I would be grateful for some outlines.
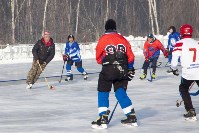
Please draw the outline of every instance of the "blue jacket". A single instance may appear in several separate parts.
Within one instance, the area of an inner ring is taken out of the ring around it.
[[[80,62],[81,61],[80,50],[79,46],[77,42],[73,42],[71,45],[69,42],[66,42],[65,53],[66,54],[70,55],[69,56],[69,60],[71,60],[75,62]]]
[[[169,50],[169,51],[173,50],[174,46],[175,46],[176,42],[180,40],[180,34],[177,32],[173,32],[175,33],[170,34],[168,38],[168,43],[167,47]]]

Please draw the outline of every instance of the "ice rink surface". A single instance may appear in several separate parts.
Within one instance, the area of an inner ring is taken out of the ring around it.
[[[45,84],[44,79],[40,79],[33,87],[31,90],[27,90],[26,87],[25,80],[23,80],[12,82],[0,82],[0,133],[93,133],[150,133],[199,133],[199,121],[193,122],[188,122],[183,119],[183,114],[185,111],[183,106],[176,108],[176,99],[181,100],[178,91],[178,86],[180,82],[180,76],[175,76],[171,74],[167,74],[166,71],[168,67],[157,68],[157,80],[152,82],[145,80],[140,82],[139,78],[142,73],[140,69],[144,61],[143,57],[137,56],[135,63],[136,73],[136,77],[129,83],[128,90],[128,95],[131,99],[137,115],[139,127],[133,127],[131,128],[121,125],[120,120],[125,117],[119,105],[118,106],[107,130],[101,130],[91,129],[91,122],[97,119],[98,115],[97,104],[97,91],[96,91],[98,76],[98,72],[100,72],[101,66],[97,64],[94,59],[87,59],[83,60],[83,65],[87,72],[91,73],[87,81],[84,81],[82,75],[74,75],[74,81],[58,83],[59,78],[48,78],[51,85],[55,86],[56,90],[49,90]],[[0,65],[0,81],[4,81],[14,79],[25,79],[32,63],[22,63],[20,64],[8,64]],[[56,76],[60,75],[63,63],[62,61],[54,61],[49,64],[45,70],[46,76]],[[111,92],[110,99],[110,110],[112,111],[116,103],[114,92]],[[196,112],[199,112],[199,100],[198,95],[192,98]],[[167,59],[160,58],[159,61],[163,62],[161,66],[166,64]],[[199,88],[195,85],[194,85],[191,91],[196,92]],[[72,67],[74,74],[78,74],[74,67]]]

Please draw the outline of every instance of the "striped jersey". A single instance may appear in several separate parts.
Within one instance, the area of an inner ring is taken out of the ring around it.
[[[177,42],[173,50],[172,55],[171,67],[172,69],[176,69],[178,63],[178,59],[180,56],[181,60],[182,72],[182,77],[188,80],[199,80],[199,42],[191,38],[185,38]]]

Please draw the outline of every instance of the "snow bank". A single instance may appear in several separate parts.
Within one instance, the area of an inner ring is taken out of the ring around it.
[[[0,47],[0,64],[7,64],[20,63],[24,63],[24,62],[28,63],[32,62],[32,58],[33,58],[32,54],[32,50],[33,44],[29,44],[11,45],[7,44],[7,46]],[[147,38],[147,36],[143,37],[140,36],[136,37],[132,36],[134,35],[127,36],[129,37],[124,36],[130,43],[132,47],[132,49],[135,55],[142,55],[143,53],[143,45]],[[88,42],[86,43],[80,43],[80,46],[82,59],[86,59],[95,58],[95,48],[97,44],[97,42]],[[56,52],[55,56],[53,60],[54,61],[62,60],[62,55],[64,51],[65,45],[65,43],[56,43]],[[166,36],[160,35],[155,35],[155,37],[161,41],[164,45],[166,48],[167,43],[168,33]]]

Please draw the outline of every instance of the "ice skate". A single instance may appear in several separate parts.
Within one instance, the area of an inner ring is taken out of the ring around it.
[[[134,126],[137,127],[138,126],[137,121],[136,115],[134,109],[132,109],[131,112],[132,113],[128,115],[126,119],[121,120],[121,123],[124,125],[130,126]]]
[[[87,80],[88,76],[87,72],[83,72],[84,81],[85,80]]]
[[[170,67],[168,71],[167,69],[167,73],[169,73],[173,72],[173,71]]]
[[[106,112],[107,113],[101,116],[95,121],[92,122],[91,125],[92,123],[91,127],[94,129],[107,129],[108,120],[108,116],[110,112],[109,110]]]
[[[196,116],[195,109],[191,109],[185,114],[184,115],[185,120],[190,121],[196,121],[197,120]]]
[[[155,73],[152,74],[152,79],[155,79],[156,77]]]
[[[69,75],[67,75],[65,81],[68,81],[73,80],[73,74]]]
[[[146,74],[144,72],[143,74],[140,78],[140,80],[144,80],[146,78]]]
[[[32,84],[28,84],[26,88],[27,89],[31,89],[32,88]]]

